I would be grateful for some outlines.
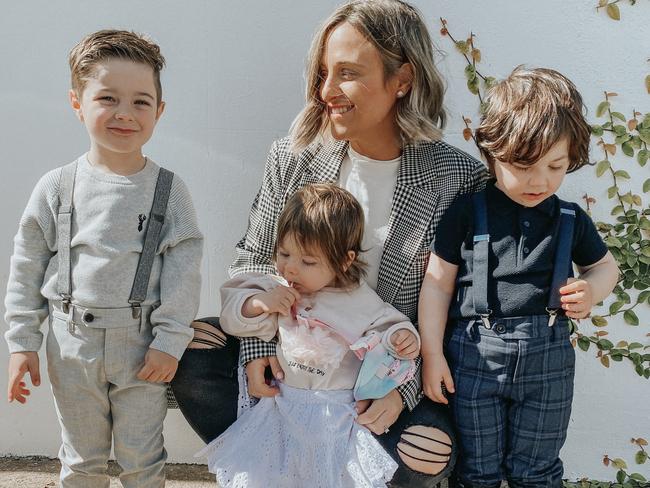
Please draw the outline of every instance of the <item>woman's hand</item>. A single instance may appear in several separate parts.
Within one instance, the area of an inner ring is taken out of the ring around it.
[[[249,395],[258,398],[275,396],[280,392],[277,386],[267,385],[264,374],[267,366],[270,366],[275,379],[281,381],[284,377],[284,373],[280,366],[276,356],[267,356],[252,360],[245,365],[246,371]]]
[[[356,420],[359,424],[363,425],[376,435],[380,435],[388,432],[389,427],[392,426],[399,416],[404,407],[401,395],[397,390],[391,390],[385,397],[374,400],[361,400],[356,402],[356,409],[359,414]]]
[[[448,404],[448,401],[442,390],[443,383],[449,393],[455,393],[454,383],[447,361],[442,353],[431,354],[423,355],[423,365],[422,374],[423,390],[426,396],[435,402]]]

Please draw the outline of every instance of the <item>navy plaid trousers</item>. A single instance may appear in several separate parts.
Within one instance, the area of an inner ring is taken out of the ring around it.
[[[447,345],[447,356],[454,380],[456,393],[450,396],[450,402],[457,429],[460,450],[457,473],[461,487],[499,487],[501,480],[507,479],[511,488],[551,488],[562,487],[563,466],[558,454],[565,441],[573,396],[575,353],[570,341],[570,333],[567,318],[559,318],[553,327],[548,327],[548,315],[502,319],[494,318],[492,329],[488,330],[478,320],[460,321],[450,330]]]

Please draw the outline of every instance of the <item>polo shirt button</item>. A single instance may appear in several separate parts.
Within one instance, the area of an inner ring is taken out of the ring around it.
[[[531,225],[529,221],[523,221],[523,225],[526,227],[530,227],[530,225]]]
[[[94,321],[94,315],[91,313],[85,313],[83,317],[83,320],[86,322],[90,323]]]
[[[523,248],[523,252],[527,254],[528,252],[529,254],[529,248],[525,247]]]
[[[506,330],[505,326],[502,324],[500,323],[496,325],[495,329],[497,333],[504,333]]]

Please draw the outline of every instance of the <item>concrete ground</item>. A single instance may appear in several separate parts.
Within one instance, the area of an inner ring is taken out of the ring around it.
[[[25,457],[0,457],[0,488],[52,488],[58,486],[58,474],[60,467],[58,459],[51,459],[40,456],[29,456]],[[208,472],[206,465],[182,464],[168,464],[166,468],[167,474],[166,488],[216,488],[214,476]],[[110,463],[109,470],[111,477],[110,488],[122,488],[118,477],[119,469],[114,463]]]

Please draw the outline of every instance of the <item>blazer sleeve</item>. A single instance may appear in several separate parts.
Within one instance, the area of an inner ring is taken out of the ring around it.
[[[282,199],[280,171],[278,159],[278,142],[276,141],[271,148],[266,163],[262,184],[253,202],[249,216],[247,230],[236,246],[236,258],[228,269],[231,277],[244,273],[253,272],[268,274],[275,274],[276,270],[272,260],[277,228],[277,220],[281,211]],[[240,343],[240,361],[245,364],[256,358],[276,355],[276,340],[266,342],[256,337],[243,337]]]

